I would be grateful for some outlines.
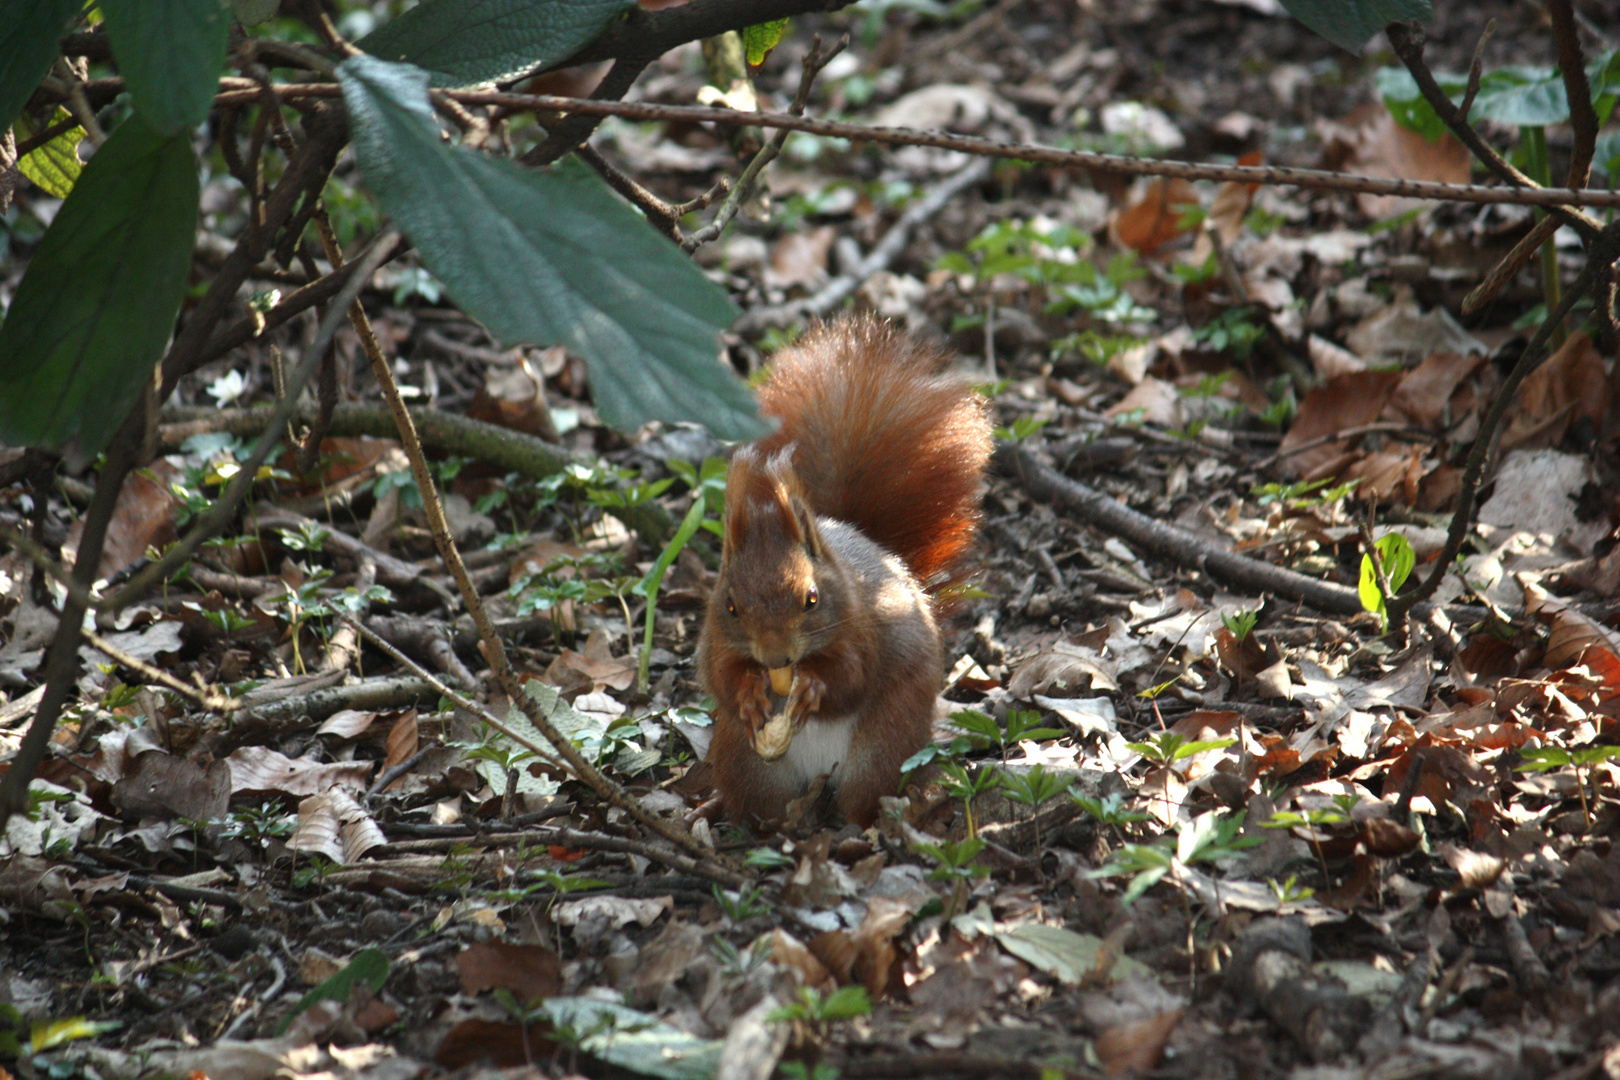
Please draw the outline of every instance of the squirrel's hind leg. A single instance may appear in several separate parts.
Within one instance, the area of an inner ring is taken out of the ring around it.
[[[765,762],[756,751],[746,724],[736,717],[717,714],[708,759],[713,765],[715,783],[721,797],[724,816],[729,820],[757,825],[763,823],[782,820],[789,802],[803,794],[795,773],[781,762]]]
[[[837,797],[840,810],[846,819],[864,828],[876,821],[881,797],[899,794],[902,763],[930,741],[936,695],[931,692],[912,692],[903,696],[889,697],[864,714],[856,726],[848,758],[839,769]]]

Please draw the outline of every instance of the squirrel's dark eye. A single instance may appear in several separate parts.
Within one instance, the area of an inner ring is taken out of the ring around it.
[[[812,585],[807,593],[804,605],[805,610],[807,611],[813,608],[817,605],[819,599],[818,590]]]
[[[726,609],[729,615],[735,618],[738,614],[737,609],[732,599],[728,597],[726,604]]]

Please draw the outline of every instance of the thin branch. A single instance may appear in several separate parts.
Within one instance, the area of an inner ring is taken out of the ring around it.
[[[771,307],[756,308],[746,312],[732,325],[733,332],[746,335],[760,331],[769,326],[785,324],[801,317],[825,315],[834,309],[867,280],[886,267],[904,250],[915,228],[938,213],[959,193],[985,181],[992,172],[992,161],[980,157],[945,179],[909,207],[895,222],[884,236],[856,266],[832,279],[810,297]]]
[[[171,547],[161,560],[146,567],[117,592],[98,603],[98,610],[115,611],[141,598],[151,587],[175,573],[204,541],[218,534],[234,515],[250,489],[261,466],[279,442],[276,434],[297,410],[297,399],[330,342],[349,305],[375,270],[387,257],[400,234],[390,228],[377,238],[318,327],[316,337],[287,382],[287,393],[275,407],[272,422],[267,425],[255,448],[217,500],[177,544]]]
[[[33,719],[0,784],[0,822],[7,821],[12,814],[26,812],[30,803],[28,788],[44,758],[58,717],[77,681],[81,629],[88,606],[79,599],[80,593],[70,593],[64,602],[55,633],[45,655],[45,688]],[[138,455],[144,443],[145,411],[132,409],[111,444],[87,514],[73,568],[73,578],[83,590],[88,590],[96,579],[107,534],[124,481],[138,463]]]
[[[1459,112],[1464,117],[1468,116],[1479,91],[1483,73],[1483,52],[1495,30],[1495,18],[1490,18],[1487,22],[1476,45],[1470,64],[1468,80],[1463,100],[1459,106]]]
[[[434,451],[475,458],[504,470],[540,480],[577,463],[591,464],[590,459],[521,432],[420,405],[409,410],[421,441]],[[228,431],[243,438],[260,433],[275,420],[275,409],[262,406],[244,409],[170,406],[163,411],[162,445],[172,451],[192,435],[205,432]],[[397,435],[389,409],[381,404],[346,403],[335,406],[330,430],[333,435],[392,438]],[[619,518],[653,545],[659,545],[674,527],[667,511],[654,501],[631,506],[607,508],[607,512]],[[305,423],[314,419],[314,409],[301,406],[295,415]]]
[[[1263,471],[1290,457],[1326,444],[1346,440],[1368,434],[1382,434],[1403,435],[1430,442],[1437,441],[1434,433],[1407,425],[1381,421],[1346,428],[1313,438],[1284,450],[1279,450],[1256,464],[1256,471]]]
[[[624,198],[643,211],[649,222],[662,233],[679,243],[678,223],[683,212],[650,191],[610,162],[594,147],[587,143],[578,147],[575,155],[598,172],[607,183]]]
[[[700,246],[716,240],[752,194],[759,176],[765,167],[778,156],[789,134],[787,130],[777,129],[753,157],[709,224],[695,231],[680,243],[683,250],[690,253]],[[845,35],[823,54],[820,35],[815,35],[803,64],[800,82],[789,109],[789,115],[802,117],[815,79],[828,63],[848,46],[849,38]]]
[[[597,116],[617,116],[640,121],[665,121],[770,127],[850,140],[891,145],[922,145],[982,156],[1132,176],[1161,176],[1396,196],[1438,201],[1545,206],[1620,207],[1620,191],[1535,187],[1503,187],[1392,179],[1301,168],[1199,164],[1081,151],[931,131],[879,127],[771,112],[745,113],[719,108],[598,100],[484,90],[447,91],[447,95],[465,104],[495,105],[517,111],[575,112]],[[329,84],[280,84],[276,91],[284,100],[341,97],[340,88]],[[258,91],[226,90],[215,97],[223,105],[254,99]]]
[[[1570,111],[1570,122],[1573,134],[1571,156],[1566,187],[1583,188],[1588,183],[1599,127],[1599,123],[1591,98],[1591,90],[1585,68],[1585,61],[1573,15],[1571,0],[1548,0],[1547,6]]]
[[[1136,543],[1149,552],[1208,575],[1232,587],[1261,590],[1334,614],[1357,614],[1363,610],[1356,589],[1320,580],[1220,548],[1199,537],[1129,509],[1108,496],[1084,484],[1068,479],[1037,460],[1029,450],[1018,444],[998,442],[994,457],[998,470],[1023,484],[1031,497],[1055,502],[1076,518]]]
[[[15,157],[20,159],[59,136],[81,125],[77,117],[70,116],[69,118],[52,124],[32,136],[17,143],[15,150]]]
[[[405,405],[392,371],[368,326],[361,336],[373,373],[388,404],[422,500],[425,517],[439,555],[456,584],[464,604],[479,631],[480,648],[502,690],[564,759],[571,773],[596,791],[598,795],[700,862],[710,865],[717,857],[694,836],[649,811],[589,762],[526,692],[510,662],[501,639],[471,579],[454,540],[412,416]],[[737,875],[737,871],[721,862],[713,872]],[[334,264],[342,263],[342,253],[332,248],[327,254]]]
[[[1459,485],[1456,508],[1451,521],[1446,545],[1427,577],[1418,588],[1393,600],[1387,607],[1391,626],[1399,623],[1415,605],[1433,595],[1458,554],[1472,522],[1478,490],[1500,426],[1510,406],[1515,402],[1518,385],[1544,361],[1549,341],[1580,299],[1591,291],[1598,290],[1600,302],[1610,266],[1620,255],[1620,219],[1604,227],[1588,248],[1586,265],[1559,305],[1542,323],[1493,397],[1473,443]]]
[[[1526,191],[1534,191],[1544,195],[1554,190],[1540,187],[1536,182],[1508,162],[1482,138],[1438,84],[1423,58],[1425,37],[1421,29],[1412,24],[1391,23],[1385,32],[1394,50],[1415,80],[1424,98],[1456,137],[1488,168],[1506,182]],[[1573,205],[1620,205],[1620,203],[1587,202],[1566,188],[1559,199],[1545,202],[1539,200],[1532,205],[1541,205],[1580,231],[1584,239],[1590,240],[1602,226],[1596,219],[1569,208]]]
[[[1483,308],[1527,264],[1538,255],[1543,244],[1553,236],[1564,223],[1559,217],[1548,215],[1542,218],[1487,275],[1485,279],[1465,296],[1459,308],[1463,315],[1471,315]]]
[[[81,633],[88,644],[123,666],[137,672],[146,678],[190,699],[208,709],[218,712],[229,713],[241,708],[241,703],[227,695],[222,695],[210,690],[188,685],[175,677],[116,647],[97,634],[89,630],[85,630]]]
[[[26,556],[34,565],[67,590],[68,594],[87,608],[96,603],[92,590],[75,579],[70,570],[53,558],[45,548],[24,534],[0,528],[0,540]]]
[[[567,765],[552,748],[535,742],[509,727],[487,707],[470,699],[436,677],[380,635],[357,619],[344,612],[337,612],[338,619],[351,627],[386,654],[432,686],[434,690],[468,714],[475,717],[555,768],[567,769]]]
[[[302,197],[321,190],[346,140],[347,121],[341,110],[329,109],[305,120],[304,128],[310,134],[262,205],[262,223],[250,225],[217,272],[209,288],[180,329],[162,365],[163,383],[159,398],[164,401],[181,378],[206,361],[209,348],[218,327],[250,273],[268,251],[276,231],[291,219]],[[255,85],[245,92],[254,103],[259,100],[263,89]]]

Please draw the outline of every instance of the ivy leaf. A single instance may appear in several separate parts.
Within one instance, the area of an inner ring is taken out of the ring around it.
[[[119,126],[91,159],[39,245],[0,329],[0,443],[58,448],[77,440],[71,459],[84,462],[105,448],[150,377],[171,331],[184,290],[197,223],[199,188],[196,162],[187,133],[165,136],[153,131],[137,113]]]
[[[216,90],[228,40],[229,18],[222,0],[101,0],[107,32],[119,70],[127,83],[137,111],[159,134],[172,134],[197,127],[208,115]]]
[[[462,308],[507,343],[527,341],[563,344],[587,360],[599,410],[610,423],[627,430],[651,419],[701,422],[723,438],[749,438],[765,432],[747,388],[718,359],[718,334],[735,316],[727,295],[581,165],[539,172],[442,143],[429,104],[425,71],[357,55],[338,68],[355,138],[354,149],[367,185],[416,246],[424,263]]]
[[[358,41],[358,48],[380,59],[409,62],[430,72],[433,85],[455,87],[505,80],[565,58],[598,37],[614,19],[637,6],[635,0],[426,0]]]

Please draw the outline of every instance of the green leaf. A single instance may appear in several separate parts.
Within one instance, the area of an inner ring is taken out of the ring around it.
[[[1359,52],[1371,36],[1382,31],[1389,22],[1412,20],[1427,22],[1433,17],[1432,3],[1428,0],[1282,0],[1283,6],[1296,18],[1312,30],[1349,51]]]
[[[1398,591],[1408,578],[1415,565],[1415,552],[1405,537],[1398,533],[1389,533],[1377,540],[1375,546],[1392,594]],[[1385,610],[1385,599],[1377,579],[1377,569],[1370,554],[1363,553],[1358,584],[1358,596],[1365,610],[1382,616]]]
[[[1521,759],[1516,767],[1522,771],[1533,772],[1543,772],[1573,764],[1574,758],[1568,751],[1558,747],[1544,747],[1540,748],[1521,748],[1519,752]]]
[[[1404,585],[1415,565],[1415,552],[1410,543],[1401,533],[1389,533],[1377,541],[1376,546],[1391,589],[1396,592]]]
[[[137,111],[156,131],[169,135],[194,128],[206,118],[216,92],[228,38],[229,18],[222,0],[101,0],[108,36],[121,74],[127,83]]]
[[[390,962],[386,953],[377,948],[368,948],[357,952],[345,967],[306,993],[299,1001],[292,1012],[282,1019],[275,1032],[278,1037],[284,1033],[296,1017],[318,1001],[325,1000],[347,1003],[354,987],[361,982],[369,985],[373,991],[380,991],[390,973]]]
[[[718,333],[736,314],[725,294],[582,166],[571,165],[540,174],[505,161],[442,145],[427,99],[425,72],[357,55],[338,68],[355,135],[355,149],[366,183],[418,248],[423,262],[461,306],[505,342],[561,343],[588,361],[599,410],[610,423],[627,430],[650,419],[699,421],[723,438],[753,438],[767,431],[745,386],[718,359]]]
[[[384,60],[409,62],[430,72],[433,85],[455,87],[505,80],[568,57],[599,36],[621,14],[636,7],[635,0],[426,0],[356,43],[364,51]]]
[[[31,1025],[30,1048],[33,1053],[41,1053],[71,1041],[94,1038],[104,1033],[116,1030],[122,1026],[122,1021],[93,1021],[80,1016],[54,1020],[38,1020]]]
[[[826,998],[822,1005],[819,1019],[826,1021],[848,1019],[869,1014],[872,1009],[872,1004],[865,986],[858,984],[841,987]]]
[[[786,17],[747,27],[741,32],[748,67],[757,67],[761,65],[772,50],[779,44],[787,29],[789,21]]]
[[[58,52],[60,38],[77,19],[82,6],[79,0],[0,0],[0,127],[8,127],[19,114],[36,87],[49,71]]]
[[[1082,934],[1064,928],[1031,922],[993,931],[995,939],[1004,949],[1042,971],[1069,985],[1076,985],[1096,971],[1098,958],[1104,946],[1103,940],[1091,934]],[[1111,975],[1114,979],[1133,977],[1153,978],[1151,968],[1124,955],[1114,959]]]
[[[246,27],[252,27],[268,21],[276,16],[279,10],[279,0],[232,0],[232,10],[238,20]]]
[[[1570,114],[1567,92],[1560,75],[1551,68],[1514,67],[1497,70],[1482,78],[1479,92],[1470,110],[1470,119],[1477,121],[1483,119],[1514,126],[1543,126],[1567,121]]]
[[[84,167],[78,156],[78,144],[86,136],[82,126],[75,125],[22,157],[18,162],[18,168],[33,183],[54,197],[66,199]],[[18,127],[29,136],[37,133],[26,118],[19,118]],[[51,121],[52,125],[70,117],[64,108],[59,108]]]
[[[197,221],[199,189],[196,163],[188,135],[159,136],[135,115],[121,125],[91,159],[42,240],[0,329],[0,443],[58,448],[77,439],[76,460],[87,460],[104,449],[151,375],[170,333],[184,290]]]
[[[579,1048],[607,1063],[644,1075],[670,1080],[712,1080],[718,1067],[721,1041],[701,1039],[649,1015],[625,1006],[585,997],[551,997],[544,1002],[543,1009],[555,1025],[583,1033]]]
[[[1538,127],[1568,122],[1570,115],[1566,88],[1558,68],[1515,66],[1494,70],[1484,75],[1469,114],[1471,121],[1488,120],[1507,125]],[[1385,68],[1376,73],[1375,86],[1398,123],[1435,140],[1445,127],[1421,94],[1410,74],[1403,68]],[[1593,102],[1600,124],[1606,121],[1620,91],[1620,49],[1601,54],[1586,68]],[[1466,89],[1466,79],[1460,75],[1436,73],[1436,82],[1454,103],[1460,104]]]

